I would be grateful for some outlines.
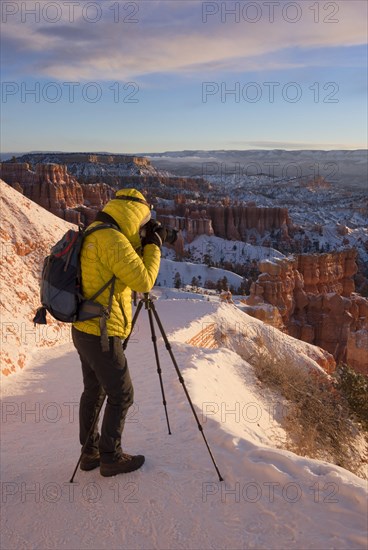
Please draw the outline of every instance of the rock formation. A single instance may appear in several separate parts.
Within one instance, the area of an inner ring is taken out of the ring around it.
[[[2,290],[0,295],[1,319],[1,373],[6,376],[24,367],[29,361],[35,348],[42,347],[50,347],[57,344],[70,342],[70,326],[59,322],[49,317],[47,325],[34,325],[32,321],[36,310],[40,305],[39,286],[41,270],[45,256],[49,254],[51,247],[72,225],[51,214],[19,193],[9,185],[0,180],[2,218],[0,232],[0,242],[3,262],[2,271]]]
[[[151,164],[147,158],[128,155],[118,155],[87,153],[41,153],[39,154],[27,154],[17,158],[16,161],[20,163],[28,163],[34,167],[41,164],[55,164],[67,166],[68,173],[77,178],[80,183],[97,183],[102,182],[119,187],[124,186],[122,179],[123,177],[146,176],[156,176],[160,174]]]
[[[263,236],[266,231],[280,230],[280,239],[289,240],[288,228],[291,224],[286,208],[265,208],[253,206],[228,206],[210,205],[199,210],[197,204],[176,200],[174,206],[157,208],[158,215],[163,219],[175,216],[177,227],[187,232],[186,237],[189,242],[199,235],[203,234],[210,235],[214,234],[219,237],[230,240],[241,240],[245,242],[251,242],[255,239],[254,230]]]
[[[303,275],[304,281],[304,290],[313,294],[335,292],[344,296],[349,296],[355,290],[353,276],[357,271],[356,261],[357,255],[356,250],[352,249],[341,252],[335,252],[330,254],[310,255],[305,254],[297,256],[297,262],[296,269]]]
[[[206,211],[192,211],[186,210],[183,216],[173,215],[169,215],[165,213],[167,211],[160,208],[156,209],[158,219],[161,223],[170,227],[173,227],[185,232],[185,240],[189,243],[197,236],[204,234],[209,236],[214,234],[211,221],[206,215]]]
[[[37,164],[34,171],[30,169],[29,163],[0,163],[0,177],[14,188],[21,191],[24,195],[50,212],[67,221],[77,224],[83,223],[87,224],[94,220],[96,213],[115,195],[115,190],[105,184],[81,185],[74,177],[69,174],[65,165],[49,164]]]
[[[347,348],[347,354],[346,361],[351,367],[358,371],[368,374],[368,330],[367,326],[368,312],[368,300],[360,295],[353,294],[351,297],[352,305],[350,312],[352,319],[348,335]]]
[[[53,163],[66,165],[76,163],[111,164],[126,164],[133,163],[139,166],[146,167],[151,166],[150,162],[147,158],[130,155],[122,155],[118,154],[114,155],[108,154],[84,153],[30,153],[18,158],[17,160],[22,161],[29,162],[35,165],[40,164],[46,164]]]
[[[231,240],[242,240],[246,241],[249,230],[254,229],[258,231],[260,235],[264,235],[265,231],[270,231],[274,229],[281,229],[287,235],[290,223],[287,208],[265,208],[253,206],[208,206],[208,213],[212,221],[213,228],[216,236]]]
[[[326,254],[299,255],[295,260],[276,260],[259,262],[260,274],[257,281],[251,285],[251,294],[245,301],[249,313],[285,331],[294,337],[321,347],[331,353],[338,362],[346,362],[359,371],[368,374],[368,300],[355,293],[353,276],[356,272],[356,251],[352,249]],[[269,305],[278,310],[282,320],[282,328],[278,316],[274,313],[265,318],[262,306]]]

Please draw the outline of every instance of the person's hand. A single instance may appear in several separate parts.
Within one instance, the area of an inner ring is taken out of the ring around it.
[[[156,244],[160,249],[167,236],[167,230],[158,222],[154,220],[151,220],[142,228],[141,233],[142,237],[141,241],[143,247],[148,244]]]

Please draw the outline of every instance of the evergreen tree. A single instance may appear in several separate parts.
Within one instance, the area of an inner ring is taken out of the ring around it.
[[[174,280],[174,286],[176,289],[180,289],[182,285],[182,282],[181,277],[179,272],[178,271],[175,273]]]
[[[191,282],[192,288],[193,290],[197,290],[198,288],[199,282],[198,280],[194,275]]]

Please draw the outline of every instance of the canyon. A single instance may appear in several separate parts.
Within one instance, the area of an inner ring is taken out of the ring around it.
[[[294,183],[288,195],[285,186],[265,190],[265,182],[250,182],[247,194],[241,199],[238,191],[234,197],[230,187],[227,194],[214,183],[201,178],[175,176],[155,169],[148,159],[133,156],[80,153],[26,155],[0,164],[0,178],[26,197],[67,222],[87,225],[94,220],[97,212],[112,198],[119,187],[137,187],[154,204],[157,217],[163,224],[181,230],[174,250],[176,258],[185,260],[185,247],[202,235],[224,238],[228,241],[240,241],[249,245],[269,247],[270,258],[259,261],[257,266],[251,265],[250,294],[241,300],[246,312],[296,338],[321,347],[333,355],[337,362],[346,362],[358,371],[368,374],[368,300],[357,292],[356,283],[363,289],[366,282],[366,256],[368,249],[368,239],[359,219],[353,216],[365,216],[365,202],[351,203],[352,220],[357,220],[355,229],[348,220],[339,221],[337,216],[334,231],[329,224],[327,232],[321,215],[308,227],[308,216],[301,217],[288,197],[297,191],[306,198],[315,194],[330,203],[331,187],[320,182],[308,189]],[[284,258],[271,257],[275,249],[287,254]],[[233,271],[233,264],[222,259],[222,266]],[[281,197],[286,200],[268,200],[271,195]],[[245,277],[249,268],[244,263]],[[256,184],[261,195],[256,195]],[[206,261],[203,249],[202,261]]]
[[[161,222],[185,232],[187,242],[191,242],[196,236],[203,234],[219,236],[228,239],[254,240],[253,229],[263,236],[267,231],[280,230],[282,239],[288,240],[288,228],[291,224],[286,208],[266,208],[258,207],[251,203],[245,206],[233,206],[221,204],[210,205],[200,209],[197,204],[187,199],[183,190],[196,192],[200,189],[204,192],[208,192],[204,181],[192,178],[157,176],[120,176],[125,187],[133,186],[138,188],[153,202],[157,201],[156,212]],[[64,220],[77,224],[89,224],[94,220],[96,213],[115,195],[115,189],[106,183],[80,183],[75,176],[70,174],[67,166],[50,163],[33,162],[34,170],[28,162],[7,162],[0,164],[0,177],[28,198]],[[159,191],[163,197],[174,195],[175,200],[169,200],[170,206],[163,206],[156,198]],[[35,160],[39,161],[39,156],[34,154]],[[83,155],[75,155],[79,160]],[[70,160],[66,154],[64,160]],[[91,156],[84,155],[88,160]]]

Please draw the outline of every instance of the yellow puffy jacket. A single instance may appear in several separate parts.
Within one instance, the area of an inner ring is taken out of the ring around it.
[[[85,298],[89,299],[115,274],[116,280],[110,317],[107,321],[107,331],[109,336],[116,336],[125,339],[131,331],[132,315],[131,290],[144,293],[150,291],[153,286],[158,274],[161,254],[159,248],[155,244],[145,245],[142,255],[138,252],[141,246],[139,231],[140,227],[150,219],[150,210],[148,206],[142,203],[128,200],[112,199],[104,206],[103,211],[113,217],[121,229],[121,233],[114,229],[104,229],[86,236],[83,242],[81,254],[82,289]],[[83,332],[100,336],[99,317],[90,320],[74,323],[75,328]],[[137,197],[144,200],[143,195],[134,189],[121,189],[116,193],[116,197],[123,196]],[[95,300],[106,306],[109,300],[110,286]],[[88,227],[93,227],[102,222],[95,222]]]

